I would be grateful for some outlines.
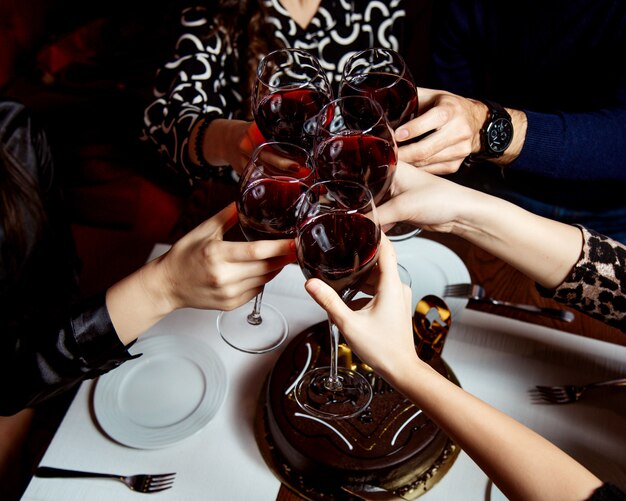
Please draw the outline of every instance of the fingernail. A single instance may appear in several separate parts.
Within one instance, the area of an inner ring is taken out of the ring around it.
[[[396,138],[400,140],[402,140],[408,138],[410,133],[409,133],[408,129],[404,128],[402,128],[396,131]]]
[[[319,290],[320,284],[315,281],[308,280],[305,284],[307,291],[314,293]]]

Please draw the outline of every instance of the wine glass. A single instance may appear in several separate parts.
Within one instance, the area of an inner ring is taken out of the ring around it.
[[[271,142],[260,145],[253,153],[239,181],[239,195],[237,201],[239,223],[243,233],[248,241],[261,240],[269,240],[295,237],[296,210],[300,196],[313,184],[314,172],[309,153],[298,146],[287,143]],[[250,353],[265,353],[278,347],[287,338],[288,328],[286,320],[279,310],[269,304],[263,305],[263,315],[261,316],[263,292],[260,292],[252,302],[233,310],[221,312],[217,320],[217,326],[221,336],[227,343],[238,350]]]
[[[392,182],[397,163],[397,146],[391,129],[379,104],[366,96],[348,96],[333,100],[320,111],[317,120],[317,130],[313,155],[318,178],[322,180],[350,180],[366,185],[371,191],[377,205],[386,194]]]
[[[309,150],[311,149],[315,132],[315,117],[324,105],[333,99],[332,89],[326,75],[317,59],[306,51],[298,49],[281,49],[272,52],[265,56],[258,65],[254,90],[252,98],[252,105],[255,121],[264,138],[269,141],[280,141],[300,145]]]
[[[336,180],[316,182],[303,196],[297,214],[296,254],[299,264],[306,278],[316,277],[327,283],[347,302],[359,291],[359,287],[367,278],[377,262],[381,232],[372,193],[366,186],[352,181]],[[330,366],[309,369],[302,377],[296,386],[294,393],[297,403],[307,412],[317,417],[338,419],[352,417],[366,409],[372,399],[372,389],[365,377],[350,369],[338,366],[339,330],[329,317],[330,345]]]
[[[418,108],[418,92],[413,78],[402,56],[392,49],[371,48],[356,53],[348,60],[342,73],[339,92],[339,96],[366,95],[380,104],[393,131],[416,116]],[[422,230],[409,223],[399,222],[385,233],[389,238],[396,241],[407,239],[418,234]]]
[[[417,88],[410,72],[403,58],[395,50],[379,48],[371,48],[356,53],[349,59],[343,69],[339,92],[340,97],[354,95],[365,95],[377,101],[383,109],[391,127],[395,129],[413,118],[417,112],[418,104],[418,97]]]

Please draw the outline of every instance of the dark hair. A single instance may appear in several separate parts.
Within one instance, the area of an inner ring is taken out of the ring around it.
[[[238,55],[240,63],[239,72],[240,81],[242,82],[240,91],[244,97],[243,103],[248,107],[243,111],[250,119],[251,114],[249,97],[254,86],[256,69],[261,58],[268,53],[282,47],[279,41],[272,37],[268,37],[264,31],[267,27],[265,22],[267,15],[267,11],[262,0],[220,0],[210,8],[216,24],[216,29],[222,29],[229,34],[229,42]]]
[[[28,249],[28,240],[34,235],[36,239],[40,236],[46,220],[46,216],[39,186],[36,179],[23,169],[7,151],[0,147],[0,224],[4,232],[4,240],[1,250],[1,256],[8,276],[16,275]]]

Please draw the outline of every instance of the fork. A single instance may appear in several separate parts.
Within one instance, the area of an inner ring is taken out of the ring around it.
[[[570,322],[574,320],[574,314],[570,311],[525,304],[514,303],[495,299],[487,296],[483,287],[477,284],[465,283],[459,283],[457,284],[451,284],[446,286],[443,293],[444,297],[463,297],[468,298],[476,302],[490,304],[498,306],[503,306],[527,312],[541,314],[561,321]]]
[[[119,480],[129,487],[131,490],[144,493],[156,493],[171,488],[176,474],[172,473],[151,475],[141,474],[127,476],[115,474],[98,473],[79,471],[48,467],[38,467],[35,472],[35,476],[45,478],[60,478],[58,477],[69,478],[85,477],[94,478],[109,478]]]
[[[626,378],[597,382],[579,386],[573,385],[551,386],[543,386],[539,385],[529,391],[532,397],[540,399],[549,403],[561,404],[575,402],[579,400],[584,392],[590,389],[604,387],[622,387],[626,388]]]

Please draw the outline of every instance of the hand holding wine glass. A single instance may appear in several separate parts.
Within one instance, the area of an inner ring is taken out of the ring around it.
[[[297,146],[287,143],[274,142],[262,144],[255,150],[240,180],[237,206],[240,227],[247,240],[270,240],[291,238],[295,237],[296,210],[300,197],[313,183],[313,168],[308,152]],[[275,349],[286,339],[288,331],[287,323],[283,315],[271,305],[265,305],[261,316],[261,310],[263,291],[256,296],[252,309],[249,304],[234,310],[220,313],[217,322],[218,330],[225,341],[235,348],[248,353],[263,353]]]
[[[258,65],[252,104],[255,120],[259,129],[267,141],[281,141],[303,146],[307,150],[311,149],[315,132],[315,118],[323,106],[332,100],[332,88],[318,60],[312,55],[300,49],[280,49],[265,56]]]
[[[318,178],[324,180],[350,180],[366,185],[372,192],[375,203],[379,203],[385,196],[392,182],[397,162],[397,148],[393,133],[384,115],[382,108],[373,100],[364,96],[349,96],[334,100],[322,108],[317,119],[317,131],[313,156]]]
[[[355,181],[319,181],[305,193],[298,208],[297,223],[296,252],[299,264],[306,278],[319,278],[333,288],[346,303],[359,291],[360,284],[365,281],[376,264],[381,234],[373,197],[369,189]],[[295,390],[296,401],[308,413],[324,418],[345,418],[354,416],[366,409],[372,399],[372,390],[366,379],[357,372],[338,366],[339,331],[329,317],[330,343],[330,366],[309,369],[298,383]]]

